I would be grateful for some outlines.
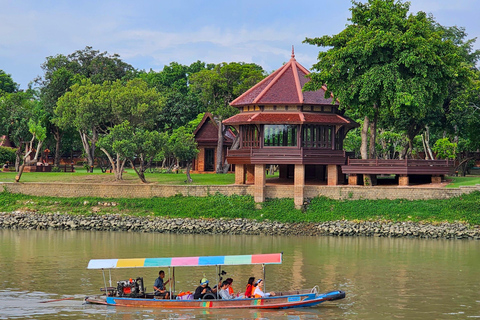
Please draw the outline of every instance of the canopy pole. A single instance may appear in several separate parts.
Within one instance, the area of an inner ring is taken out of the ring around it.
[[[169,296],[171,300],[172,298],[172,288],[171,281],[168,281],[169,283]],[[171,279],[171,268],[169,265],[168,270],[169,276],[169,280]]]
[[[107,286],[106,284],[106,280],[104,270],[102,267],[102,273],[104,282],[105,290],[105,295],[108,296]]]
[[[107,269],[109,270],[109,286],[111,287],[112,286],[111,273],[111,269]]]
[[[265,264],[262,264],[263,274],[264,289],[263,287],[265,293],[266,291],[267,293],[266,287],[265,274],[266,276],[265,268]]]
[[[176,292],[175,283],[175,267],[173,267],[172,270],[172,274],[173,288],[173,292]]]
[[[216,298],[219,299],[219,289],[220,291],[219,282],[220,266],[218,265],[216,265],[216,283],[217,285]]]

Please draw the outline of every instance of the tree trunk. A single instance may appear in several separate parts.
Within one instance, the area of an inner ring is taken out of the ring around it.
[[[216,174],[223,173],[222,155],[223,155],[224,135],[223,124],[221,118],[217,121],[218,127],[218,134],[217,138],[218,140],[217,144],[216,165]]]
[[[60,129],[56,128],[56,129],[54,132],[54,138],[56,142],[55,147],[54,163],[54,167],[59,167],[60,165],[60,154],[61,140],[63,135],[64,134],[60,132]]]
[[[370,123],[369,128],[370,126],[369,139],[369,158],[371,159],[375,159],[376,155],[376,139],[377,133],[376,135],[377,123],[377,116],[375,115],[374,119]]]
[[[125,161],[125,160],[120,161],[120,156],[121,155],[117,154],[117,161],[115,162],[112,157],[107,150],[102,147],[100,149],[107,157],[112,167],[112,170],[114,174],[115,180],[119,181],[123,179],[123,169]]]
[[[368,151],[367,153],[368,146],[368,142],[367,138],[368,136],[369,120],[367,116],[364,119],[363,128],[362,126],[361,135],[361,144],[360,151],[362,160],[363,159],[368,159]]]
[[[239,147],[240,142],[239,135],[237,135],[234,140],[230,149],[231,150],[237,150]],[[228,164],[228,162],[226,158],[225,159],[223,168],[223,172],[224,174],[228,173],[229,167],[230,169],[230,164]],[[225,128],[225,133],[227,129],[228,128]]]
[[[137,175],[143,183],[148,183],[148,182],[145,177],[144,173],[143,164],[142,166],[143,160],[142,158],[141,160],[141,164],[139,169],[135,168],[134,161],[133,162],[130,158],[129,161],[133,170],[135,171]]]
[[[79,131],[82,143],[85,153],[86,159],[88,164],[88,168],[87,172],[93,172],[93,168],[94,164],[93,156],[91,152],[91,150],[86,133]]]
[[[187,180],[184,182],[189,183],[193,182],[193,180],[190,175],[191,162],[189,162],[187,163],[186,172]]]

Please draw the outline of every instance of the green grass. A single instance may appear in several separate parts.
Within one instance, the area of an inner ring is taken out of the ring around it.
[[[27,172],[22,174],[20,182],[41,182],[94,183],[109,183],[115,181],[112,173],[102,173],[100,169],[95,169],[93,173],[88,173],[83,169],[78,169],[75,173],[67,172]],[[235,179],[232,172],[227,174],[191,174],[194,185],[220,185],[233,184]],[[186,177],[186,173],[146,173],[146,178],[149,183],[166,184],[178,185],[185,184]],[[122,183],[141,183],[140,179],[132,169],[127,169],[123,176]],[[16,172],[0,172],[0,182],[14,182]]]
[[[473,186],[479,184],[480,184],[480,176],[467,176],[465,177],[447,177],[448,180],[452,180],[450,184],[447,185],[447,188],[457,188],[461,186]]]
[[[257,209],[252,196],[232,196],[214,195],[202,198],[177,196],[166,198],[132,199],[78,198],[38,197],[0,192],[0,210],[6,212],[20,210],[36,211],[40,213],[47,213],[56,212],[74,214],[91,214],[95,212],[99,214],[113,213],[140,216],[146,216],[196,218],[225,218],[229,219],[242,218],[247,218],[260,221],[266,219],[282,222],[319,222],[339,220],[343,219],[355,221],[377,220],[426,222],[430,223],[453,222],[463,222],[475,225],[480,225],[480,191],[454,198],[441,200],[418,200],[414,201],[400,200],[355,200],[339,201],[321,197],[313,199],[305,211],[295,209],[293,199],[274,199],[264,202],[261,209]],[[104,203],[115,203],[115,206],[109,206]]]

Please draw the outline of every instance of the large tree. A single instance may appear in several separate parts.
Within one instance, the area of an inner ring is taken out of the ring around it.
[[[216,159],[216,173],[223,173],[228,168],[228,164],[224,166],[222,160],[224,137],[227,128],[223,125],[222,121],[238,112],[237,108],[230,106],[231,102],[265,77],[265,72],[261,66],[251,63],[242,63],[233,62],[229,63],[222,63],[217,65],[213,68],[203,70],[192,75],[190,79],[192,85],[195,90],[200,93],[200,98],[206,110],[212,113],[215,117],[218,127],[218,139]]]
[[[88,79],[72,86],[71,90],[59,99],[56,110],[57,118],[56,122],[60,127],[73,126],[79,132],[87,159],[89,167],[93,168],[96,145],[101,135],[108,135],[110,129],[127,121],[134,132],[136,128],[151,130],[156,127],[156,120],[163,104],[163,98],[155,88],[149,88],[146,82],[140,79],[133,79],[124,84],[119,80],[112,82],[107,81],[102,84],[94,84]],[[115,159],[109,154],[109,150],[103,143],[102,151],[107,154],[112,166],[117,173],[115,178],[120,179],[123,166],[120,162],[126,159]],[[108,139],[114,140],[118,139],[123,140],[125,135],[116,134]],[[113,150],[120,156],[119,150]]]
[[[330,49],[319,53],[318,62],[313,67],[317,72],[310,74],[311,80],[306,86],[305,90],[316,90],[325,85],[329,88],[326,94],[332,93],[349,112],[364,119],[361,154],[364,159],[375,156],[376,127],[378,122],[388,118],[404,119],[396,125],[404,124],[402,130],[406,131],[411,146],[413,139],[425,125],[425,120],[430,115],[441,112],[441,107],[449,91],[449,85],[453,82],[467,81],[469,71],[455,44],[444,36],[444,32],[435,26],[434,20],[423,12],[409,14],[410,3],[391,0],[369,0],[365,3],[352,2],[350,23],[343,31],[336,35],[317,38],[307,38],[305,42]],[[370,149],[367,153],[368,134],[370,128]]]
[[[54,166],[58,166],[60,159],[61,141],[67,127],[60,128],[53,119],[55,118],[55,110],[58,99],[71,89],[70,88],[73,84],[78,83],[83,79],[89,79],[94,84],[101,84],[105,81],[114,81],[120,79],[130,79],[134,77],[136,72],[134,68],[129,64],[123,62],[117,54],[110,55],[106,52],[101,52],[93,49],[88,46],[82,50],[78,50],[71,54],[66,56],[61,54],[47,57],[45,62],[41,66],[44,72],[43,77],[36,79],[36,84],[40,86],[42,103],[47,113],[49,119],[48,128],[55,140],[55,151]]]

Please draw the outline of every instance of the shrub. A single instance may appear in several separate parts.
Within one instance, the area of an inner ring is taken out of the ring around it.
[[[8,162],[12,165],[15,161],[16,157],[15,155],[16,149],[14,148],[0,146],[0,165],[2,165]]]

